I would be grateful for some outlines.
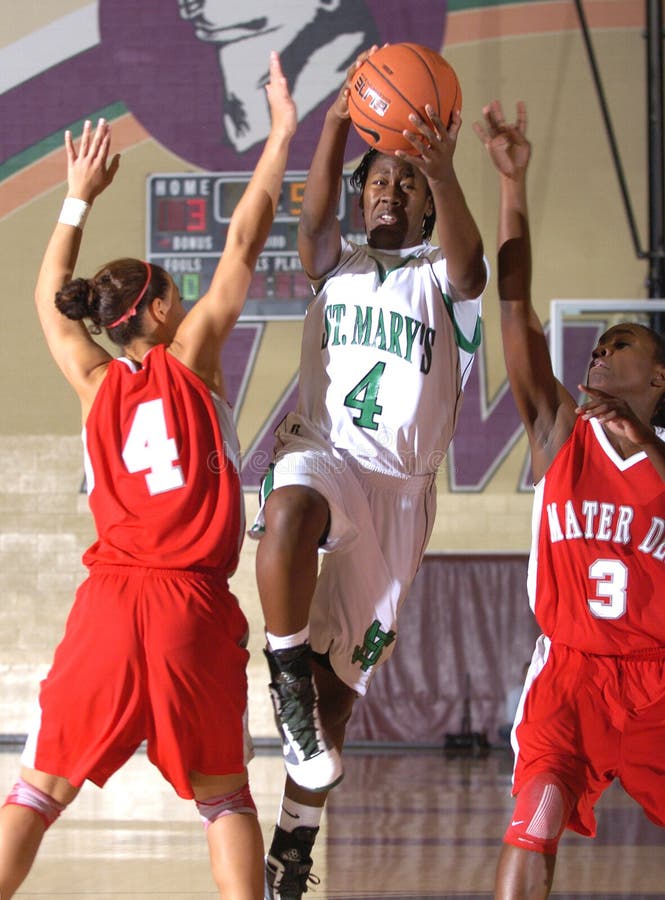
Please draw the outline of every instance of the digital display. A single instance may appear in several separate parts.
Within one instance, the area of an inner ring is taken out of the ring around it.
[[[204,198],[159,198],[156,202],[156,226],[159,231],[164,233],[183,232],[187,233],[196,232],[205,232],[207,228],[207,206]]]
[[[177,283],[185,302],[193,303],[207,290],[225,243],[229,222],[252,173],[199,173],[154,174],[149,177],[147,195],[147,260],[165,267]],[[257,263],[242,318],[301,317],[312,296],[309,282],[302,270],[297,251],[297,228],[302,206],[306,176],[305,172],[286,172],[273,226]],[[345,174],[338,211],[342,232],[349,240],[364,241],[365,235],[357,195],[350,187],[349,176]]]

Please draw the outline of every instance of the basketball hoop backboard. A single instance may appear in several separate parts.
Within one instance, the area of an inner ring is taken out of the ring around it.
[[[550,301],[550,351],[554,373],[557,378],[563,382],[564,372],[563,358],[564,354],[564,318],[569,317],[592,313],[614,315],[625,313],[652,313],[665,311],[665,299],[555,299]]]

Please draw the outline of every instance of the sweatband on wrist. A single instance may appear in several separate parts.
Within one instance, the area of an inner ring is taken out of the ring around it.
[[[66,197],[64,201],[59,215],[58,222],[83,229],[88,214],[90,209],[90,204],[85,201],[76,198]]]

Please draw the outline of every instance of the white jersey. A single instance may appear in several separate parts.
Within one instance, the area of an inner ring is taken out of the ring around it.
[[[446,261],[440,249],[428,243],[396,251],[379,251],[366,245],[351,244],[343,239],[341,259],[335,269],[314,286],[315,298],[307,309],[303,335],[297,412],[308,420],[337,449],[349,452],[366,467],[402,477],[436,472],[445,456],[456,425],[463,390],[480,338],[481,298],[455,301],[447,275]]]

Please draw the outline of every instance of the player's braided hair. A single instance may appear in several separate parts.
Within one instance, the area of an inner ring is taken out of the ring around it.
[[[381,153],[374,148],[370,148],[364,155],[356,168],[353,172],[350,178],[350,183],[353,188],[360,193],[362,202],[362,195],[372,163]],[[424,217],[423,223],[422,240],[429,240],[433,231],[436,219],[436,214],[432,203],[432,213]],[[431,192],[427,184],[427,191],[431,198]]]

